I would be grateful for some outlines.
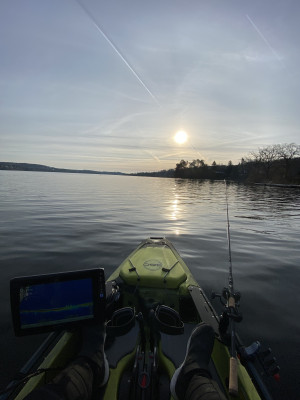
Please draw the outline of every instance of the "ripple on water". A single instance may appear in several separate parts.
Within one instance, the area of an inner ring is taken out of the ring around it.
[[[24,363],[42,338],[15,339],[12,332],[9,304],[9,281],[12,276],[105,266],[107,277],[139,243],[148,236],[167,236],[174,244],[208,295],[212,290],[219,291],[227,284],[228,250],[226,231],[226,210],[224,182],[217,182],[131,177],[0,171],[0,233],[1,237],[0,258],[1,271],[0,292],[0,349],[1,353],[0,378],[2,387]],[[289,398],[296,399],[300,390],[299,384],[292,378],[299,369],[300,335],[300,322],[296,312],[300,307],[299,289],[300,285],[300,245],[300,192],[296,190],[269,189],[258,186],[247,186],[230,183],[228,187],[228,195],[234,280],[236,288],[242,292],[242,311],[245,319],[238,329],[248,342],[259,337],[272,346],[277,358],[281,360],[282,386],[293,388]]]

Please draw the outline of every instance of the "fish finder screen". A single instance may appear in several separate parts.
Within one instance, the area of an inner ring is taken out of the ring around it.
[[[93,295],[93,289],[92,278],[81,279],[53,282],[37,284],[33,284],[29,286],[22,286],[20,289],[20,301],[19,305],[20,315],[20,324],[22,329],[52,325],[63,323],[74,322],[94,318]]]

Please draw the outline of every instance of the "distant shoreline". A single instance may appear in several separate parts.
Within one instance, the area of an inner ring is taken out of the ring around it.
[[[69,169],[57,168],[44,165],[40,164],[24,163],[8,162],[0,162],[0,170],[11,171],[51,172],[72,173],[88,174],[101,175],[114,175],[129,176],[166,177],[174,177],[174,169],[155,172],[143,172],[129,173],[117,172],[103,171],[85,170]]]
[[[42,172],[71,173],[92,174],[96,174],[101,175],[99,174],[112,175],[130,175],[130,174],[119,172],[96,171],[90,170],[82,170],[70,169],[56,168],[44,165],[38,164],[25,163],[5,162],[0,162],[0,170],[11,171],[31,171]]]
[[[141,172],[131,173],[115,172],[105,171],[83,170],[69,169],[57,168],[44,165],[40,164],[24,163],[6,162],[0,162],[0,170],[9,171],[49,172],[62,173],[72,173],[100,175],[111,175],[128,176],[151,177],[168,178],[172,178],[176,177],[173,169],[169,170],[164,170],[156,172]],[[295,184],[283,183],[261,182],[248,182],[244,181],[244,183],[252,184],[256,185],[273,187],[292,188],[300,188],[300,185]],[[224,178],[220,178],[214,179],[210,178],[210,180],[218,180],[229,179],[224,176]],[[188,177],[181,177],[181,179],[192,179]]]

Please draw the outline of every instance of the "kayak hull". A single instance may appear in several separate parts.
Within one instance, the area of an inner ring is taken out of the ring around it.
[[[150,397],[144,398],[171,399],[169,384],[175,370],[182,362],[184,358],[188,339],[193,329],[201,322],[209,323],[215,331],[215,343],[209,368],[212,376],[217,382],[227,398],[231,398],[228,392],[229,362],[230,356],[228,348],[219,334],[219,318],[204,292],[194,278],[191,272],[172,244],[166,238],[150,238],[142,242],[122,263],[107,280],[107,297],[111,302],[113,311],[130,308],[144,320],[136,318],[128,330],[114,330],[112,335],[108,330],[105,350],[110,367],[110,376],[107,384],[99,395],[99,399],[109,400],[131,398],[138,399],[143,390],[151,391]],[[80,336],[78,332],[65,332],[56,335],[51,344],[40,352],[41,363],[37,356],[23,371],[24,375],[38,368],[53,369],[30,379],[17,394],[13,392],[4,398],[22,400],[30,391],[49,380],[55,375],[55,368],[62,367],[75,357],[80,347]],[[184,325],[182,332],[154,332],[150,316],[159,305],[167,306],[178,314]],[[239,389],[237,399],[246,400],[257,400],[261,398],[246,368],[238,361],[238,377]],[[146,370],[150,380],[148,388],[142,388],[138,382],[133,390],[134,372]],[[127,383],[131,380],[131,386]]]
[[[228,348],[219,335],[219,317],[189,269],[173,245],[166,238],[151,238],[142,242],[123,262],[106,281],[118,286],[122,294],[120,307],[134,307],[137,312],[153,308],[158,304],[167,305],[178,312],[185,325],[185,333],[179,336],[161,334],[159,364],[163,366],[166,374],[170,380],[174,372],[184,359],[188,339],[193,329],[201,322],[206,322],[214,328],[215,334],[215,343],[212,355],[212,361],[209,366],[211,374],[223,390],[225,395],[230,398],[228,391],[229,363],[230,356]],[[240,385],[239,394],[237,398],[250,400],[261,399],[246,369],[238,361],[238,377]]]

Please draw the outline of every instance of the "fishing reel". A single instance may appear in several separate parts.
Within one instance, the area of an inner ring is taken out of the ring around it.
[[[230,309],[230,313],[233,313],[232,317],[235,319],[239,319],[240,320],[236,322],[240,322],[242,318],[240,313],[238,312],[238,308],[240,304],[241,293],[240,292],[236,292],[232,294],[227,287],[224,287],[222,293],[223,294],[212,292],[211,297],[211,299],[219,298],[220,299],[220,303],[224,306],[225,309]],[[240,317],[236,317],[239,313]],[[225,299],[226,301],[223,300]]]
[[[243,318],[242,315],[239,311],[238,307],[239,307],[241,295],[239,291],[232,294],[227,287],[224,287],[221,295],[213,292],[211,296],[212,299],[219,298],[221,303],[224,308],[222,313],[220,317],[219,326],[219,331],[222,336],[224,336],[228,329],[230,321],[231,320],[235,322],[241,322]]]
[[[240,292],[236,292],[233,294],[230,293],[229,288],[225,287],[224,287],[221,294],[213,292],[211,293],[211,297],[212,299],[219,298],[222,305],[225,306],[226,306],[229,298],[232,297],[233,297],[237,306],[239,305],[240,297],[241,299],[241,294]],[[225,303],[223,299],[227,300],[226,301]]]

